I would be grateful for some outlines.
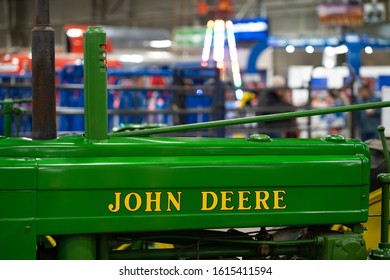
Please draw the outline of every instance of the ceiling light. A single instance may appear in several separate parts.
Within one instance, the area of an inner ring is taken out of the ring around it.
[[[335,48],[336,55],[337,54],[343,54],[348,52],[348,47],[345,45],[341,45]]]
[[[372,47],[368,46],[366,46],[365,49],[364,49],[367,54],[372,54],[373,52],[373,51]]]
[[[335,54],[336,54],[335,51],[335,49],[333,47],[327,46],[324,50],[326,54],[331,56]]]
[[[291,45],[287,45],[286,48],[286,52],[289,53],[293,53],[295,51],[295,47]]]
[[[77,28],[70,28],[70,29],[66,31],[67,36],[72,38],[76,38],[84,36],[83,35],[83,31],[81,29]]]
[[[153,48],[166,48],[171,47],[172,43],[170,40],[153,40],[149,42],[149,46]]]
[[[305,51],[310,54],[314,52],[314,48],[311,46],[306,46]]]
[[[120,57],[120,61],[124,62],[135,63],[139,63],[143,62],[143,57],[140,55],[135,54],[131,55],[121,55]]]

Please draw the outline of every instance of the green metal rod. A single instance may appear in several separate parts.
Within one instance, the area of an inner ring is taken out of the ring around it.
[[[381,243],[388,243],[388,237],[389,231],[388,233],[389,221],[389,183],[387,182],[383,182],[386,180],[382,180],[382,192],[381,213],[382,211],[381,218]],[[378,129],[383,148],[383,151],[386,163],[387,168],[387,172],[390,173],[390,158],[388,150],[387,143],[384,131],[385,130],[384,126],[379,126]],[[387,176],[390,174],[386,174]]]
[[[383,147],[383,151],[386,164],[387,172],[390,173],[390,158],[388,150],[387,143],[384,131],[385,131],[385,127],[382,125],[381,125],[377,127],[379,133],[381,142]]]
[[[118,260],[141,259],[145,260],[169,259],[188,258],[193,259],[202,258],[214,258],[222,256],[225,257],[258,257],[260,253],[258,246],[253,246],[249,248],[231,247],[227,246],[223,247],[198,247],[194,245],[182,248],[183,249],[159,249],[137,250],[126,250],[110,251],[110,260]],[[288,246],[276,247],[271,248],[271,255],[299,255],[302,249],[298,246],[289,244]],[[311,246],[306,244],[302,246]]]
[[[382,203],[381,207],[382,212],[381,227],[381,243],[388,243],[388,239],[389,231],[388,232],[389,224],[389,183],[387,183],[382,185]]]
[[[218,238],[203,238],[188,236],[189,237],[181,236],[180,235],[180,239],[185,240],[191,240],[194,242],[201,242],[217,244],[223,244],[242,245],[240,246],[249,245],[251,246],[256,245],[283,246],[297,245],[308,244],[316,244],[321,243],[321,239],[314,239],[292,240],[280,241],[258,240],[252,240],[234,239],[228,238],[230,239]],[[140,240],[156,241],[156,240],[169,239],[174,240],[179,237],[174,235],[167,235],[165,236],[152,236],[148,237],[140,238]],[[174,243],[174,241],[171,242]]]
[[[210,122],[181,125],[143,130],[132,131],[128,132],[110,133],[109,137],[121,137],[144,136],[167,133],[179,132],[212,128],[225,126],[238,125],[250,123],[260,122],[275,121],[320,115],[336,113],[353,111],[371,109],[377,108],[390,107],[390,101],[385,101],[383,102],[376,102],[343,106],[328,108],[316,109],[301,111],[258,116],[225,120],[210,121]]]
[[[136,250],[110,251],[110,260],[137,260],[141,259],[143,260],[178,259],[183,258],[196,259],[200,258],[201,259],[207,258],[205,259],[215,258],[220,256],[229,257],[235,257],[239,256],[246,257],[254,257],[258,256],[256,248],[231,248],[227,247],[223,248],[201,248],[197,249],[196,246],[192,247],[181,249],[158,249]]]

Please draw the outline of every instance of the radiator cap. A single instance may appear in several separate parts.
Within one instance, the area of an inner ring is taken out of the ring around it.
[[[325,137],[325,141],[330,142],[339,143],[343,143],[347,141],[345,137],[341,135],[333,134],[332,135],[328,135]]]
[[[270,142],[272,141],[271,137],[265,134],[254,134],[250,135],[247,139],[248,141],[255,142]]]

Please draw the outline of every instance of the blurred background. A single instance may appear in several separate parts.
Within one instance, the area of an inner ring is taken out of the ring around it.
[[[297,110],[352,104],[368,101],[358,94],[360,88],[367,85],[375,100],[390,100],[390,1],[370,0],[353,1],[297,0],[168,0],[162,1],[142,0],[50,0],[50,25],[55,31],[58,129],[65,133],[83,131],[83,103],[82,36],[88,25],[101,25],[107,34],[110,130],[127,129],[132,125],[149,124],[173,125]],[[30,97],[31,55],[31,31],[35,24],[35,0],[0,0],[0,98],[26,98]],[[297,119],[295,126],[270,128],[254,125],[238,126],[216,131],[203,131],[199,136],[215,136],[240,137],[256,132],[262,132],[273,135],[276,129],[280,137],[321,137],[330,133],[362,138],[362,119],[357,113]],[[19,104],[24,113],[13,120],[12,134],[30,135],[30,104]],[[283,97],[274,110],[264,111],[266,96],[275,88],[284,89]],[[387,108],[377,112],[377,119],[388,125]],[[0,131],[4,124],[0,119]]]

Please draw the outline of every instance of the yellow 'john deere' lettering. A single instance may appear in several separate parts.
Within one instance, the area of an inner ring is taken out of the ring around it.
[[[167,207],[163,209],[167,212],[171,212],[174,207],[176,211],[180,211],[181,203],[181,196],[182,192],[176,192],[175,196],[172,192],[163,193],[161,192],[146,192],[143,199],[139,193],[132,192],[125,195],[123,200],[123,204],[126,210],[132,212],[139,211],[143,206],[145,212],[162,212],[162,205]],[[121,199],[122,193],[120,192],[114,192],[114,203],[109,204],[108,207],[109,211],[115,213],[120,211],[122,203]]]
[[[201,211],[206,211],[219,210],[223,211],[232,210],[252,210],[250,209],[259,210],[280,210],[288,208],[286,204],[282,205],[286,191],[282,190],[274,190],[271,196],[269,191],[238,191],[235,193],[231,191],[222,191],[218,192],[206,191],[201,192],[202,198],[202,204]]]
[[[191,195],[184,196],[192,200],[183,202],[182,199],[182,192],[162,192],[160,191],[132,192],[122,195],[122,192],[114,192],[114,202],[108,205],[108,210],[113,213],[117,213],[122,209],[131,212],[141,211],[146,212],[170,212],[174,211],[181,212],[183,207],[185,211],[246,211],[250,210],[254,211],[263,210],[282,210],[288,208],[284,200],[286,194],[286,190],[275,190],[271,191],[263,190],[244,190],[236,191],[229,190],[217,191],[201,191],[197,194],[201,196]],[[200,205],[198,204],[200,198]]]

